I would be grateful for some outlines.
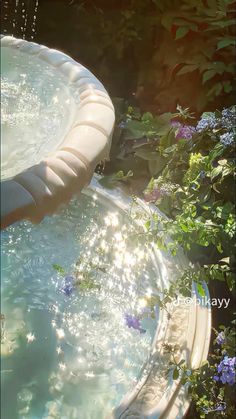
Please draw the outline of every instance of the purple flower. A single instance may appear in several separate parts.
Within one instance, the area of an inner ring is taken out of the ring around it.
[[[218,375],[216,375],[212,378],[216,381],[220,381],[224,384],[228,384],[231,385],[235,384],[236,380],[235,373],[235,357],[231,358],[230,358],[226,355],[217,367],[217,369]]]
[[[160,194],[162,197],[165,196],[169,196],[171,193],[171,187],[170,189],[169,185],[164,185],[160,187]]]
[[[162,197],[171,195],[172,190],[172,186],[168,184],[166,184],[159,187],[157,186],[153,186],[155,187],[151,190],[149,190],[147,189],[144,193],[144,197],[145,201],[150,202],[155,202]]]
[[[192,139],[192,137],[195,131],[195,128],[192,126],[184,125],[180,127],[179,127],[177,131],[176,132],[175,137],[177,140],[182,139]]]
[[[224,411],[226,408],[226,404],[221,403],[217,405],[216,406],[214,410],[217,411]]]
[[[62,292],[67,296],[71,296],[75,289],[74,284],[74,276],[70,275],[69,275],[64,278],[63,285],[61,289]]]
[[[121,121],[118,125],[119,128],[121,129],[125,129],[125,128],[127,124],[127,122],[125,121]]]
[[[130,328],[132,328],[139,331],[140,333],[144,333],[147,331],[142,328],[141,329],[140,319],[136,317],[129,314],[125,314],[125,319],[126,325]]]
[[[219,345],[221,345],[225,343],[225,335],[223,331],[219,333],[218,334],[216,338],[216,343]]]
[[[222,119],[221,121],[222,127],[227,128],[231,128],[235,127],[236,121],[236,107],[235,107],[231,109],[223,109],[222,112]]]
[[[218,403],[213,409],[207,408],[209,409],[205,408],[202,409],[204,413],[209,413],[217,411],[224,411],[226,408],[226,403],[222,402],[220,403]]]
[[[200,132],[211,129],[215,128],[219,125],[219,121],[214,115],[210,115],[208,116],[204,116],[198,123],[196,127],[196,131],[199,132]]]
[[[155,202],[161,197],[161,193],[159,188],[156,188],[151,191],[148,191],[144,192],[144,197],[145,201],[150,202]]]
[[[220,135],[220,141],[223,145],[227,146],[233,144],[235,139],[235,137],[234,133],[230,132],[232,133],[227,133]]]
[[[171,126],[174,128],[180,128],[182,126],[180,122],[173,120],[171,122]]]
[[[199,172],[199,175],[200,179],[204,179],[206,176],[206,172],[202,170]]]
[[[175,130],[175,137],[177,140],[182,139],[192,139],[192,137],[195,131],[195,127],[181,124],[180,122],[176,121],[172,120],[174,121],[171,121],[171,125]]]

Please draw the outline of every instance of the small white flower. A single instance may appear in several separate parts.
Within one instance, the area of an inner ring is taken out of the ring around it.
[[[66,368],[66,364],[62,363],[59,363],[59,367],[63,372]]]
[[[31,343],[36,339],[34,334],[30,333],[29,332],[26,336],[27,342],[30,343]]]
[[[56,329],[56,333],[58,338],[61,339],[63,339],[65,337],[65,333],[63,329]]]

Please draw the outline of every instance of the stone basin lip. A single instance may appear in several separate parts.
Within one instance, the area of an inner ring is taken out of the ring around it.
[[[109,158],[110,149],[115,117],[113,104],[106,90],[100,81],[86,68],[64,53],[33,42],[15,38],[11,36],[1,35],[1,48],[7,48],[20,51],[30,57],[36,57],[55,69],[55,73],[60,72],[77,91],[80,99],[76,110],[76,116],[62,144],[48,155],[41,161],[10,179],[5,180],[1,182],[1,229],[21,219],[28,219],[34,223],[40,222],[46,214],[52,214],[60,204],[68,202],[74,194],[78,193],[83,187],[89,184],[96,166],[99,162]]]

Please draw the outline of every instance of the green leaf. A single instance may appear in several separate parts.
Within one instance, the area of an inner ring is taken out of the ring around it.
[[[100,285],[95,283],[93,279],[87,278],[85,279],[83,279],[79,284],[79,288],[83,290],[101,289]]]
[[[214,85],[209,91],[208,90],[207,97],[211,97],[212,95],[217,96],[221,93],[223,87],[222,83],[219,82],[215,84]]]
[[[219,161],[218,159],[218,164],[221,166],[226,166],[228,162],[227,163],[227,159],[220,159]]]
[[[214,77],[216,73],[215,69],[210,69],[212,70],[208,70],[203,73],[203,75],[202,80],[203,84],[207,81]]]
[[[235,288],[235,276],[233,274],[229,274],[226,279],[227,283],[228,286],[230,291],[231,291],[232,293]]]
[[[223,144],[219,143],[218,143],[212,151],[210,151],[209,156],[210,161],[214,160],[217,157],[223,154],[224,150],[224,148]]]
[[[147,221],[146,221],[144,225],[147,231],[150,229],[151,225],[151,221],[149,220]]]
[[[175,74],[179,75],[183,75],[196,70],[199,68],[199,65],[195,64],[186,64]]]
[[[153,117],[152,113],[148,112],[145,112],[142,116],[142,121],[147,122],[153,121],[154,117]]]
[[[133,172],[129,170],[127,174],[125,175],[123,171],[119,171],[116,173],[112,175],[105,176],[98,180],[99,183],[104,187],[111,189],[115,187],[121,182],[127,182],[128,179],[133,176]]]
[[[158,160],[149,160],[148,163],[148,167],[149,171],[152,176],[156,175],[160,170],[160,167],[158,163]]]
[[[62,267],[58,264],[53,264],[52,266],[55,271],[57,272],[61,275],[65,275],[65,271],[63,267]]]
[[[185,232],[188,232],[189,230],[188,226],[182,223],[180,225],[181,229]]]
[[[162,136],[168,134],[170,130],[170,124],[172,117],[172,113],[168,112],[155,117],[154,122],[154,127],[157,135]]]
[[[220,243],[217,244],[217,249],[219,253],[223,253],[222,244]]]
[[[231,81],[223,81],[223,86],[225,94],[226,93],[230,93],[233,89],[233,87]]]
[[[173,20],[173,16],[165,14],[163,15],[162,15],[161,19],[161,23],[163,27],[169,31],[171,30]]]
[[[149,173],[150,171],[151,176],[154,176],[161,171],[166,164],[166,159],[160,156],[156,156],[158,157],[154,160],[149,160],[148,163]]]
[[[160,154],[156,151],[151,151],[147,149],[141,148],[137,150],[136,149],[135,155],[145,160],[157,160],[159,155]]]
[[[201,118],[205,119],[204,118],[214,117],[215,115],[215,113],[213,112],[203,112],[203,115],[202,113]]]
[[[145,136],[145,128],[143,125],[140,121],[130,120],[127,123],[127,127],[126,127],[129,132],[132,139],[139,139]]]
[[[106,188],[111,189],[115,187],[116,185],[116,179],[115,175],[108,175],[110,176],[105,176],[98,180],[101,185]]]
[[[223,169],[222,166],[219,165],[211,171],[211,179],[213,180],[221,174],[222,174]]]
[[[163,154],[163,156],[167,157],[171,154],[172,154],[177,151],[178,147],[178,145],[176,144],[174,144],[164,149]],[[181,140],[178,141],[178,142],[179,143]]]
[[[179,27],[176,32],[176,34],[175,39],[177,40],[182,38],[189,32],[189,28],[185,27]]]
[[[231,45],[233,45],[231,46],[236,45],[236,39],[234,37],[230,37],[226,38],[222,38],[219,42],[218,40],[217,47],[218,50],[226,47]]]
[[[230,26],[234,26],[235,24],[235,19],[231,19],[225,20],[221,19],[221,20],[211,22],[211,26],[205,29],[205,31],[217,30],[217,27],[222,28],[224,28]],[[215,15],[215,10],[214,13]]]
[[[178,368],[175,368],[173,372],[173,379],[175,380],[179,378],[179,372]]]
[[[205,290],[202,285],[203,284],[197,283],[197,291],[201,297],[204,297],[206,295]]]

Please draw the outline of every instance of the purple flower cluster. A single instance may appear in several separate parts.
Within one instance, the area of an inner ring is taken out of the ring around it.
[[[159,198],[155,196],[157,195],[152,192],[149,193],[145,193],[144,198],[146,202],[150,202],[152,203],[157,202],[155,201]]]
[[[144,193],[144,199],[148,202],[155,202],[159,199],[166,196],[170,196],[172,192],[173,188],[173,186],[169,184],[165,184],[161,186],[154,186],[152,190],[148,190],[148,188]]]
[[[158,188],[153,189],[152,191],[148,191],[144,192],[144,198],[146,202],[156,202],[161,196],[160,189]]]
[[[217,369],[218,375],[216,375],[212,378],[216,381],[220,381],[224,384],[234,385],[236,381],[235,373],[235,369],[236,359],[235,357],[231,358],[230,358],[226,355],[217,367]]]
[[[74,279],[75,279],[73,275],[68,275],[66,276],[65,276],[61,290],[65,295],[69,297],[73,293],[75,289],[74,284]]]
[[[216,343],[219,345],[221,345],[225,343],[225,334],[223,331],[219,333],[218,334],[216,338]]]
[[[202,118],[201,118],[196,127],[196,132],[201,132],[209,130],[216,128],[222,128],[231,129],[235,127],[236,123],[236,107],[229,109],[223,109],[221,114],[221,118],[217,117],[213,114],[203,114]]]
[[[125,315],[125,319],[126,325],[130,328],[132,328],[139,331],[140,333],[144,333],[147,331],[141,327],[140,319],[136,317],[129,314],[127,314]]]
[[[220,141],[223,145],[227,146],[233,144],[235,140],[235,136],[233,132],[230,132],[220,135]]]
[[[119,128],[121,129],[125,129],[127,124],[127,122],[125,121],[121,121],[118,125]]]
[[[226,404],[225,403],[221,403],[217,405],[216,404],[215,411],[224,411],[226,408]]]
[[[231,109],[223,109],[222,112],[222,117],[221,121],[222,127],[227,128],[231,128],[235,127],[236,123],[236,109],[235,107]]]
[[[204,413],[209,413],[217,411],[224,411],[226,408],[226,403],[222,402],[220,403],[218,403],[213,409],[209,409],[205,408],[203,410]]]
[[[182,139],[192,139],[192,137],[195,131],[195,128],[193,126],[189,126],[185,125],[187,126],[181,126],[177,131],[175,135],[175,137],[177,140]]]
[[[201,132],[215,128],[219,125],[219,121],[215,116],[211,115],[207,116],[203,116],[205,117],[201,118],[196,127],[196,131],[199,132]]]
[[[176,140],[183,139],[192,139],[192,137],[195,132],[195,127],[187,125],[184,125],[177,121],[172,121],[171,124],[174,129],[176,129],[175,136]]]
[[[171,194],[171,190],[169,186],[170,185],[162,185],[160,188],[160,194],[163,198],[163,196],[167,196]]]

